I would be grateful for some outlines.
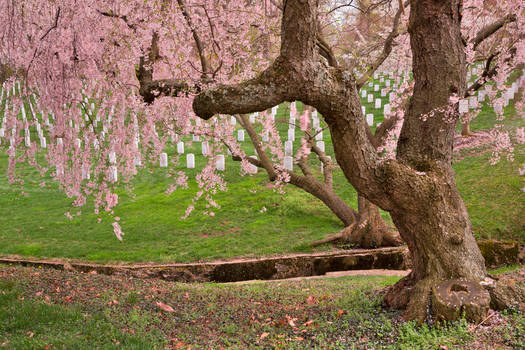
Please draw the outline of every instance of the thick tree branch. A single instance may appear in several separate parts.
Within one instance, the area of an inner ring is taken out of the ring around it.
[[[391,198],[384,196],[383,164],[377,155],[367,133],[369,129],[362,115],[359,97],[356,92],[356,83],[352,74],[335,67],[328,67],[320,62],[317,49],[317,37],[318,31],[316,17],[318,2],[314,0],[287,0],[284,8],[281,37],[281,53],[271,66],[256,78],[240,84],[229,86],[221,85],[203,92],[196,96],[193,102],[194,112],[203,119],[208,119],[219,113],[233,115],[265,110],[284,101],[298,100],[317,109],[323,116],[330,128],[338,162],[353,186],[369,198],[387,210],[395,205]],[[388,172],[408,171],[408,168],[395,167]]]
[[[219,113],[234,115],[237,114],[245,114],[265,110],[281,103],[289,98],[288,82],[287,78],[289,70],[277,60],[273,65],[263,72],[257,77],[237,85],[220,85],[216,87],[205,91],[196,96],[193,102],[193,108],[195,113],[200,117],[206,120]]]
[[[491,24],[481,29],[475,37],[469,42],[473,44],[473,49],[475,50],[479,44],[480,44],[486,39],[496,32],[501,28],[507,24],[516,21],[517,18],[515,14],[508,14]]]

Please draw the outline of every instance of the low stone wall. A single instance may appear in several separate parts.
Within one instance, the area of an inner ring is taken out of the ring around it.
[[[171,281],[190,282],[232,282],[257,279],[266,280],[308,276],[324,275],[328,272],[351,270],[378,269],[405,270],[410,268],[407,247],[396,247],[367,250],[356,250],[327,253],[291,255],[287,256],[261,259],[246,259],[222,262],[185,264],[145,265],[124,266],[45,261],[35,261],[7,258],[0,258],[0,263],[15,264],[75,271],[87,273],[114,274],[125,274],[140,278],[157,278]]]
[[[410,259],[407,247],[399,247],[372,249],[359,249],[325,253],[303,254],[257,259],[240,259],[231,261],[185,264],[141,265],[126,266],[89,264],[69,262],[43,261],[38,261],[9,258],[0,258],[0,263],[68,270],[86,273],[115,274],[123,274],[140,278],[156,278],[170,281],[189,282],[233,282],[251,280],[267,280],[324,275],[329,272],[355,270],[383,269],[394,270],[405,270],[410,269]],[[486,261],[487,267],[491,268],[499,266],[523,263],[524,246],[516,242],[480,241],[478,243]]]

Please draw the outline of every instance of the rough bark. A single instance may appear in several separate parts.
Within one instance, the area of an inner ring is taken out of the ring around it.
[[[363,197],[390,213],[401,236],[408,246],[412,257],[413,271],[389,290],[385,298],[389,306],[406,309],[404,317],[421,321],[426,319],[432,288],[447,280],[458,279],[480,282],[487,278],[484,261],[473,235],[466,208],[457,189],[451,164],[454,133],[458,117],[458,112],[445,112],[452,94],[464,95],[466,84],[465,54],[460,31],[461,0],[411,0],[409,27],[413,56],[414,92],[409,104],[397,149],[397,160],[383,160],[377,154],[362,114],[356,81],[352,74],[337,67],[328,67],[321,62],[315,49],[317,0],[287,0],[283,10],[281,54],[270,68],[255,79],[235,86],[220,86],[203,92],[194,99],[194,112],[205,120],[217,113],[232,114],[260,111],[284,101],[299,100],[316,108],[323,116],[330,129],[337,161],[348,180]],[[430,118],[421,118],[431,112]]]

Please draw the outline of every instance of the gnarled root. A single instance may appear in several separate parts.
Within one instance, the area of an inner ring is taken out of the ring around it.
[[[336,233],[325,238],[311,243],[310,246],[316,246],[327,243],[334,242],[339,242],[357,245],[362,248],[372,248],[396,246],[402,245],[403,242],[397,231],[392,229],[382,222],[374,224],[367,220],[361,221],[357,224],[353,224]]]
[[[387,289],[384,299],[386,305],[395,309],[404,309],[403,318],[407,320],[415,320],[422,324],[431,314],[438,320],[442,321],[449,320],[456,320],[463,316],[469,321],[478,323],[482,321],[488,313],[489,308],[496,310],[502,310],[510,308],[525,310],[525,271],[521,270],[507,275],[503,275],[493,278],[487,277],[483,282],[458,279],[443,279],[427,277],[416,282],[412,273]]]

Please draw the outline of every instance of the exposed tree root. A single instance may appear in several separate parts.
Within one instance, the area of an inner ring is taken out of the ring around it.
[[[364,220],[346,227],[338,233],[330,235],[323,239],[310,243],[311,247],[333,242],[338,242],[357,245],[362,248],[373,248],[395,246],[403,244],[402,240],[398,233],[382,222],[376,222],[375,225],[368,220]]]
[[[386,305],[395,309],[404,309],[403,318],[407,320],[415,320],[420,323],[428,320],[431,315],[438,320],[456,320],[464,316],[469,321],[479,323],[487,316],[489,308],[496,310],[512,309],[525,311],[525,271],[523,270],[513,272],[507,275],[500,275],[494,278],[488,277],[483,281],[470,281],[458,279],[442,279],[431,277],[424,278],[416,282],[412,273],[402,279],[392,286],[386,289],[384,299]]]
[[[356,245],[362,248],[373,248],[393,246],[400,246],[403,242],[398,232],[389,227],[384,221],[381,216],[378,207],[374,205],[363,197],[359,195],[358,199],[359,207],[358,216],[356,221],[339,232],[329,236],[321,240],[313,242],[309,245],[316,246],[331,242],[340,242],[348,244]]]

